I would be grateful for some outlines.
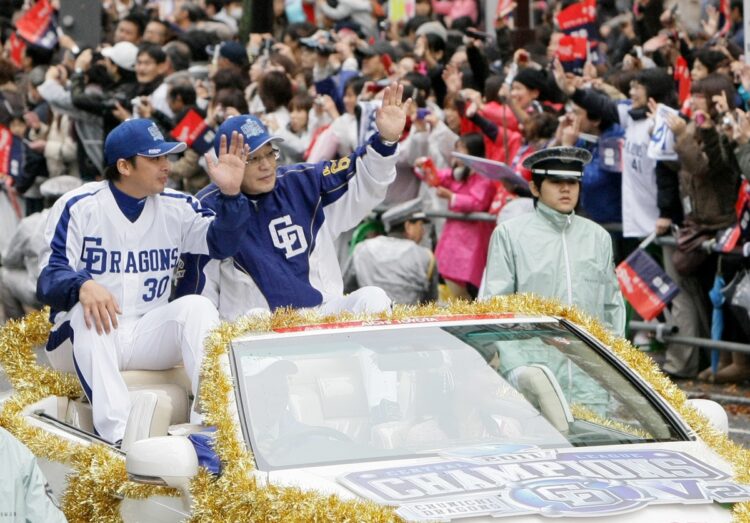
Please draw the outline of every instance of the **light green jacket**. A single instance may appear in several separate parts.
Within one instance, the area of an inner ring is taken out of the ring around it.
[[[66,521],[65,517],[53,502],[48,491],[47,483],[37,464],[35,456],[22,444],[4,429],[0,428],[0,470],[2,470],[0,484],[0,521],[6,522],[54,523]]]
[[[617,335],[623,335],[625,328],[625,307],[614,270],[611,239],[609,235],[602,227],[590,220],[571,214],[562,214],[538,201],[535,212],[522,215],[498,225],[493,233],[490,244],[484,283],[480,294],[480,298],[517,293],[532,293],[542,296],[556,298],[567,304],[571,304],[599,319]]]

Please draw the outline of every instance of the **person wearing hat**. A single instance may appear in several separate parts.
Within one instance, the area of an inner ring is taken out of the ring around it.
[[[234,319],[256,308],[275,310],[280,307],[317,308],[322,314],[332,314],[346,310],[354,312],[378,312],[390,309],[390,300],[381,288],[365,287],[344,297],[341,272],[333,241],[344,232],[354,228],[384,197],[389,184],[394,180],[399,140],[404,129],[411,100],[402,101],[404,88],[398,83],[385,87],[382,105],[376,116],[377,133],[347,157],[318,163],[277,166],[279,152],[274,143],[282,139],[272,135],[256,116],[240,115],[227,120],[218,128],[216,140],[236,131],[244,136],[250,149],[241,190],[251,202],[250,216],[244,224],[245,229],[236,239],[241,249],[231,261],[211,262],[204,257],[186,256],[183,260],[182,276],[177,289],[177,294],[200,293],[213,299],[224,319]],[[217,202],[217,188],[212,184],[197,194],[203,206],[213,209]]]
[[[42,306],[36,297],[36,282],[39,275],[39,260],[45,244],[44,237],[44,229],[51,205],[65,193],[80,186],[81,179],[68,175],[61,175],[46,180],[39,188],[45,203],[45,208],[22,219],[1,256],[2,267],[0,267],[0,299],[7,319],[22,318],[29,309],[37,309]]]
[[[432,251],[420,245],[424,232],[424,223],[430,223],[422,209],[421,199],[417,198],[391,207],[380,217],[388,235],[368,239],[356,245],[344,272],[345,291],[350,292],[366,285],[382,288],[394,303],[415,305],[437,299],[438,293],[438,276]]]
[[[74,72],[70,78],[70,97],[73,106],[90,114],[103,118],[103,136],[105,136],[121,122],[130,117],[131,102],[139,90],[135,72],[138,49],[134,44],[124,41],[101,50],[101,55],[94,55],[91,49],[86,49],[80,53],[76,59]]]
[[[210,301],[197,295],[169,301],[172,277],[182,251],[219,259],[234,255],[238,247],[236,239],[249,215],[248,202],[239,191],[248,154],[243,137],[236,133],[221,137],[217,160],[207,160],[208,172],[216,186],[215,212],[202,208],[192,197],[165,188],[169,173],[168,155],[185,151],[185,143],[165,141],[156,124],[146,119],[132,119],[116,127],[105,140],[105,180],[88,184],[69,192],[55,203],[47,220],[37,288],[37,298],[52,309],[50,320],[54,325],[46,347],[49,360],[57,370],[75,371],[92,406],[94,428],[106,440],[114,443],[123,438],[131,402],[120,371],[130,369],[168,369],[182,362],[196,394],[204,339],[218,321],[218,313]]]
[[[531,191],[536,200],[535,212],[525,214],[498,225],[492,235],[483,285],[480,294],[480,298],[517,293],[532,293],[542,296],[556,298],[597,318],[615,334],[623,336],[625,327],[625,309],[614,269],[611,238],[601,226],[576,214],[583,168],[592,159],[588,150],[572,147],[554,147],[539,151],[526,158],[523,165],[532,172]]]

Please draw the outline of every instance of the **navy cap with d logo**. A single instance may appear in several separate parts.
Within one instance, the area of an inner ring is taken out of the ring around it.
[[[260,119],[253,115],[245,114],[231,117],[223,122],[217,131],[214,143],[214,151],[218,156],[221,136],[226,135],[228,144],[234,131],[239,133],[244,137],[244,141],[249,147],[249,152],[252,153],[256,151],[265,144],[274,141],[284,141],[281,137],[271,135]]]
[[[183,152],[187,146],[182,142],[166,142],[161,132],[155,123],[148,119],[131,119],[120,124],[111,131],[106,138],[104,149],[106,166],[114,165],[120,159],[127,159],[135,156],[156,157],[162,156],[167,154]]]

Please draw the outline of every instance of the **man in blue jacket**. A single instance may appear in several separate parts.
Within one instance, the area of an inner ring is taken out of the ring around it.
[[[404,128],[410,100],[403,102],[403,86],[395,84],[384,89],[382,105],[376,116],[377,133],[349,156],[319,163],[277,166],[279,153],[273,142],[281,139],[271,135],[257,117],[242,114],[227,120],[218,130],[216,140],[235,131],[243,136],[250,149],[241,190],[249,201],[250,216],[242,234],[238,237],[239,251],[233,258],[222,262],[209,260],[206,256],[184,256],[177,294],[199,293],[212,299],[224,319],[234,319],[255,309],[275,310],[280,307],[316,308],[325,315],[347,310],[354,312],[377,312],[390,309],[390,300],[382,289],[366,286],[344,297],[342,278],[333,243],[338,235],[354,227],[384,198],[388,185],[394,180],[397,146]],[[203,207],[214,208],[219,193],[212,183],[197,195]]]

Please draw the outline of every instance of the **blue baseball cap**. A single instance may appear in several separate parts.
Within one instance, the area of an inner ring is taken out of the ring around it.
[[[234,116],[224,121],[219,128],[216,134],[214,142],[214,151],[218,156],[221,136],[226,135],[228,144],[232,134],[235,131],[243,135],[245,144],[249,145],[250,153],[255,152],[264,145],[272,141],[283,141],[283,138],[276,136],[270,134],[265,126],[260,119],[252,115],[247,114]]]
[[[167,154],[183,152],[188,146],[182,142],[166,142],[161,132],[155,123],[148,119],[132,119],[121,123],[110,132],[106,138],[104,147],[105,161],[106,166],[114,165],[118,159],[127,159],[135,156],[156,157],[162,156]]]

